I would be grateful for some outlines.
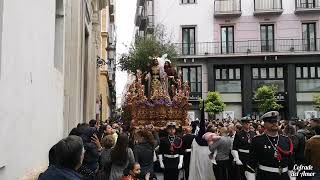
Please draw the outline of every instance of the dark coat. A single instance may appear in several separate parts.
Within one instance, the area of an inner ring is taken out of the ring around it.
[[[49,166],[47,170],[44,173],[40,174],[38,180],[81,180],[83,179],[81,175],[75,171],[70,169],[62,168],[56,168],[58,167],[51,165],[53,166]]]
[[[140,164],[141,168],[141,174],[144,176],[146,173],[151,172],[152,174],[153,170],[153,163],[154,149],[152,145],[146,142],[145,142],[143,143],[142,143],[135,145],[134,150],[134,154],[136,162],[137,162]]]
[[[81,137],[83,141],[84,145],[84,148],[86,151],[84,155],[83,166],[84,166],[92,171],[96,171],[98,167],[98,163],[100,155],[97,147],[94,143],[91,142],[91,137],[93,137],[93,134],[97,134],[97,130],[94,128],[89,128],[85,130]]]

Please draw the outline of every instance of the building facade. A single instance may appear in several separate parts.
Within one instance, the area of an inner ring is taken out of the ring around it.
[[[192,94],[190,101],[201,96],[205,98],[207,91],[217,91],[221,93],[223,100],[227,105],[226,111],[231,111],[237,119],[245,115],[258,116],[257,104],[253,99],[254,93],[259,86],[266,85],[276,85],[278,89],[277,100],[285,107],[280,110],[282,117],[287,119],[297,116],[304,119],[308,111],[314,111],[312,103],[314,95],[320,94],[320,78],[319,74],[320,60],[320,1],[294,0],[290,1],[280,0],[217,0],[213,1],[201,0],[186,0],[174,1],[165,0],[161,1],[152,1],[154,4],[153,19],[154,24],[163,24],[176,44],[178,55],[178,66],[182,71],[183,79],[190,82]],[[195,115],[198,116],[197,105],[194,106]],[[140,28],[142,24],[136,20],[136,25]],[[145,12],[141,10],[136,13]]]
[[[0,139],[2,143],[0,147],[0,178],[5,180],[27,178],[37,171],[48,167],[48,152],[51,147],[70,132],[78,123],[87,122],[95,117],[95,113],[97,93],[97,57],[100,53],[100,10],[107,5],[105,0],[61,0],[49,1],[37,0],[31,1],[5,0],[0,2],[0,65],[0,112],[1,118]]]
[[[116,101],[115,94],[115,79],[116,65],[115,61],[116,43],[115,20],[115,1],[108,1],[108,6],[101,11],[101,52],[101,57],[104,62],[100,67],[100,95],[99,100],[100,102],[99,117],[102,121],[106,121],[110,119],[111,115],[115,112],[116,104],[115,106]]]

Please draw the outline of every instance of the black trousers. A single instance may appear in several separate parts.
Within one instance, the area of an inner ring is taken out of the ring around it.
[[[240,175],[240,179],[242,180],[246,180],[245,173],[246,169],[246,165],[239,165]]]
[[[188,180],[189,178],[189,172],[190,160],[191,152],[187,152],[184,156],[184,162],[183,160],[184,166],[184,170],[185,180]]]
[[[231,180],[230,176],[229,178],[229,174],[231,166],[231,165],[229,160],[224,160],[222,161],[217,161],[217,165],[213,165],[213,168],[214,174],[216,178],[216,180]]]
[[[164,171],[164,180],[178,180],[179,176],[179,171],[176,167],[176,169],[172,168],[165,168]]]
[[[236,165],[235,161],[232,160],[234,159],[230,160],[231,167],[229,173],[229,179],[232,180],[247,180],[245,179],[241,179],[240,170],[240,166]]]

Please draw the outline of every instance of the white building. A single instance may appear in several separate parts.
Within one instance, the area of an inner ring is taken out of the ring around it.
[[[283,118],[289,119],[295,115],[305,119],[305,112],[313,110],[312,101],[314,95],[320,94],[320,65],[319,61],[320,51],[320,0],[309,1],[303,0],[181,0],[177,1],[163,0],[138,0],[135,23],[138,28],[136,35],[145,36],[153,32],[154,25],[163,24],[176,47],[179,56],[177,65],[183,72],[183,79],[191,83],[191,96],[190,101],[194,103],[192,109],[195,113],[195,117],[199,116],[198,106],[195,100],[199,97],[205,98],[208,91],[217,91],[221,93],[223,101],[227,104],[226,111],[233,111],[236,118],[247,115],[255,116],[259,115],[257,103],[253,98],[256,89],[265,84],[278,86],[277,101],[284,106],[279,110]]]
[[[69,133],[71,129],[79,123],[88,121],[95,116],[95,106],[97,95],[96,81],[97,77],[97,69],[96,60],[100,53],[100,29],[99,10],[106,6],[106,0],[56,0],[52,1],[36,0],[31,1],[9,0],[0,0],[0,7],[0,124],[0,180],[7,180],[19,179],[27,176],[34,171],[45,168],[48,164],[48,152],[51,146]]]

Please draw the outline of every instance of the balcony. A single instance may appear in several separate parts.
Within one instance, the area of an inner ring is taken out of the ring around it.
[[[141,17],[141,22],[139,26],[139,30],[145,30],[147,25],[148,18],[146,16],[142,16],[144,17]]]
[[[241,16],[242,12],[241,11],[241,0],[216,0],[214,3],[214,17],[218,18],[221,17],[237,17]]]
[[[318,13],[320,12],[320,0],[296,0],[296,8],[295,12],[296,14],[313,13],[315,12]]]
[[[282,14],[283,11],[282,6],[282,0],[254,0],[254,14],[255,16],[264,15],[277,15]]]
[[[313,41],[309,41],[300,39],[276,39],[273,41],[249,40],[247,41],[235,41],[230,43],[212,42],[201,42],[189,44],[183,43],[178,43],[174,44],[177,52],[180,57],[193,58],[191,57],[206,56],[216,57],[223,56],[243,56],[270,55],[274,54],[278,55],[297,54],[320,54],[320,38]],[[190,47],[187,50],[186,47]],[[225,45],[228,44],[228,47]]]
[[[148,15],[147,18],[147,30],[146,31],[148,34],[152,34],[154,31],[154,15]]]

